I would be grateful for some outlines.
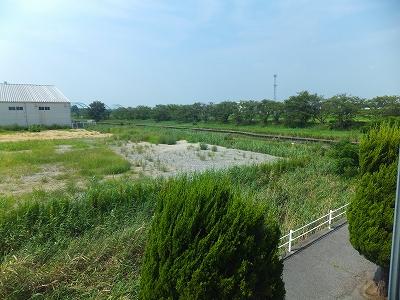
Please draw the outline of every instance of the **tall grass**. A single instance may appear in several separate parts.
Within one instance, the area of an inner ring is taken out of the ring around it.
[[[160,180],[150,180],[135,182],[124,179],[94,181],[82,192],[71,188],[53,192],[36,192],[23,197],[0,197],[0,286],[0,299],[27,299],[31,298],[48,299],[88,299],[137,298],[139,289],[139,275],[143,251],[155,204],[155,200],[168,182]],[[224,134],[170,130],[108,127],[103,126],[100,130],[114,133],[112,144],[127,140],[138,141],[144,140],[157,143],[160,137],[179,139],[261,152],[285,157],[276,163],[255,166],[235,167],[221,171],[210,171],[200,175],[210,182],[223,177],[243,199],[251,199],[264,203],[268,208],[269,214],[277,220],[282,231],[297,227],[346,202],[353,190],[353,181],[335,174],[335,160],[325,154],[328,146],[256,140]],[[61,159],[54,151],[55,145],[64,143],[63,141],[35,142],[0,144],[0,155],[13,155],[15,164],[35,166],[44,162],[52,163]],[[95,167],[104,164],[104,160],[94,160],[93,165],[84,160],[90,160],[88,153],[106,148],[100,144],[75,141],[72,145],[72,150],[63,154],[62,163],[78,168],[82,174],[97,174],[106,172]],[[184,182],[182,178],[172,178],[175,187]],[[100,152],[103,158],[107,156],[107,152]],[[35,156],[45,152],[47,157]],[[33,150],[22,154],[21,150]],[[186,181],[185,188],[190,189]]]
[[[83,195],[67,195],[63,196],[58,193],[45,193],[42,198],[15,204],[10,198],[2,200],[3,204],[0,211],[0,256],[1,260],[0,271],[0,298],[24,299],[39,296],[56,299],[63,298],[71,299],[115,295],[134,294],[138,278],[138,271],[148,223],[152,212],[154,194],[157,190],[158,182],[128,183],[124,181],[111,181],[104,183],[94,182]]]
[[[256,198],[271,204],[271,209],[275,211],[283,231],[299,226],[318,217],[333,207],[337,207],[348,202],[349,196],[353,191],[353,179],[345,178],[335,172],[336,160],[328,155],[331,146],[322,144],[308,143],[295,143],[284,141],[263,140],[223,133],[197,132],[195,131],[128,126],[118,127],[102,125],[99,130],[114,133],[115,140],[126,139],[145,139],[150,142],[161,136],[172,136],[177,139],[184,139],[190,142],[198,142],[269,154],[286,158],[275,164],[246,167],[235,167],[226,171],[219,171],[222,173],[227,172],[240,187],[243,192],[256,193]]]
[[[67,195],[63,196],[59,193],[43,193],[41,197],[20,203],[11,209],[10,198],[3,199],[3,207],[0,211],[0,245],[0,258],[18,249],[27,241],[34,243],[52,243],[60,237],[77,237],[89,230],[96,224],[102,222],[111,216],[116,220],[130,212],[131,213],[140,208],[148,201],[155,188],[156,182],[149,184],[127,184],[123,181],[110,181],[106,182],[93,182],[83,195],[74,197]]]

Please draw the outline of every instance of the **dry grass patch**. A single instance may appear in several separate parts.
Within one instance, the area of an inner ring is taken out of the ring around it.
[[[10,142],[32,140],[46,140],[65,139],[88,138],[104,138],[109,137],[112,135],[107,133],[102,133],[95,131],[90,131],[83,129],[72,129],[70,130],[47,130],[39,132],[18,132],[10,134],[4,134],[0,135],[0,142]]]

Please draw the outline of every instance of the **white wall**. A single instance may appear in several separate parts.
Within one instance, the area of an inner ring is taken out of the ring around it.
[[[70,103],[58,103],[46,102],[36,103],[28,102],[30,103],[18,102],[0,102],[0,126],[11,125],[28,126],[36,124],[41,125],[55,125],[70,126],[71,122]],[[16,106],[23,107],[23,110],[9,110],[9,107],[18,107]],[[39,110],[39,107],[49,107],[51,110]]]

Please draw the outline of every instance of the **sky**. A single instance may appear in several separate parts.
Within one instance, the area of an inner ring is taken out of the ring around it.
[[[110,106],[116,105],[131,106],[173,103],[216,102],[227,100],[256,100],[273,98],[273,74],[277,74],[277,99],[281,101],[303,90],[329,97],[342,92],[365,98],[371,98],[375,96],[400,94],[400,0],[279,0],[189,0],[185,1],[125,0],[0,0],[0,81],[14,83],[54,84],[73,102],[89,103],[95,100],[103,101]]]

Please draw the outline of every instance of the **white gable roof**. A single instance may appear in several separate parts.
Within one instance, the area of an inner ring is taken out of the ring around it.
[[[0,83],[0,102],[66,102],[70,102],[55,86],[49,85],[20,84]]]

